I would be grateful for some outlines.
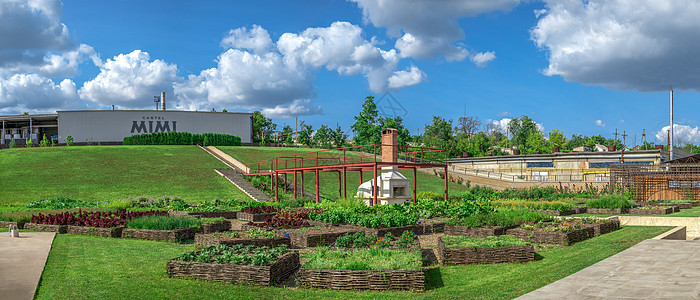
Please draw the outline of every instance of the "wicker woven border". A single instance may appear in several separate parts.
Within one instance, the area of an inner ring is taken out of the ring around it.
[[[328,233],[312,234],[300,232],[292,232],[288,233],[291,238],[291,242],[293,243],[295,247],[316,247],[326,245],[333,245],[338,237],[340,237],[346,234],[354,234],[359,231],[355,230],[348,229],[347,231],[334,232]]]
[[[24,229],[39,231],[44,231],[62,233],[67,233],[67,229],[68,225],[57,225],[41,224],[28,222],[24,224]]]
[[[352,225],[346,226],[355,230],[364,232],[368,235],[374,234],[378,236],[385,236],[388,232],[395,236],[399,236],[406,231],[410,231],[416,234],[422,233],[423,229],[421,225],[412,225],[399,227],[381,228],[370,228]]]
[[[238,212],[236,211],[228,211],[206,212],[190,212],[176,211],[170,210],[168,214],[175,216],[191,216],[195,217],[214,218],[222,217],[228,219],[236,219]]]
[[[4,221],[0,221],[0,228],[9,228],[10,225],[14,225],[15,226],[19,229],[23,229],[26,222],[16,222]]]
[[[189,228],[174,230],[159,230],[137,229],[125,228],[122,232],[122,238],[129,238],[151,240],[158,241],[179,242],[193,239],[197,228]]]
[[[222,244],[231,246],[236,244],[247,245],[254,245],[260,247],[264,246],[271,247],[276,247],[280,245],[284,245],[291,246],[291,241],[289,237],[283,237],[263,238],[259,239],[245,238],[231,238],[217,237],[212,234],[196,234],[194,238],[196,245],[200,247],[205,247],[218,245]]]
[[[271,218],[275,216],[276,214],[277,213],[257,214],[251,214],[242,212],[238,212],[237,214],[237,218],[243,220],[257,222],[262,222],[266,220],[267,218]]]
[[[445,247],[442,237],[438,237],[438,252],[443,261],[443,264],[468,264],[491,263],[520,262],[527,262],[534,261],[534,247],[531,245],[525,246],[503,247]]]
[[[694,207],[700,206],[700,201],[694,201],[694,202],[682,204],[674,204],[671,206],[676,206],[680,209],[690,209]],[[647,205],[660,206],[669,206],[669,204],[657,203],[646,203]]]
[[[125,227],[99,228],[101,227],[76,226],[69,225],[67,229],[67,233],[73,234],[77,234],[94,235],[104,237],[121,238],[122,232]]]
[[[445,232],[445,229],[446,223],[442,221],[426,220],[422,220],[418,225],[421,229],[417,232],[413,232],[416,234],[428,234],[441,233]]]
[[[576,214],[588,213],[587,212],[588,208],[586,207],[578,207],[574,210],[576,210]]]
[[[506,234],[515,236],[524,240],[528,240],[533,242],[540,243],[555,244],[570,245],[574,243],[582,241],[594,236],[594,227],[587,227],[580,229],[574,230],[567,232],[554,232],[536,231],[517,229],[507,229]]]
[[[629,209],[627,208],[608,209],[604,208],[587,208],[587,213],[592,214],[625,214],[629,213]]]
[[[446,224],[444,232],[448,235],[466,236],[475,237],[498,236],[505,234],[507,229],[515,228],[517,226],[507,227],[502,227],[498,226],[492,227],[469,227],[463,226]]]
[[[630,214],[639,215],[664,215],[673,213],[675,210],[674,206],[670,206],[666,207],[660,207],[653,209],[647,209],[631,208],[629,211]]]
[[[201,231],[204,233],[210,233],[228,231],[231,227],[231,222],[227,220],[227,221],[217,223],[207,224],[202,224],[201,227]]]
[[[268,286],[280,282],[294,273],[300,266],[298,253],[294,252],[288,252],[280,257],[276,262],[269,266],[257,266],[207,263],[185,262],[173,259],[167,261],[166,266],[167,274],[172,277],[188,277],[206,280],[237,283],[244,283]]]
[[[399,290],[409,290],[417,292],[425,291],[425,276],[423,270],[325,270],[301,268],[297,275],[297,279],[302,286],[340,290],[367,290],[376,291]]]
[[[610,219],[608,222],[604,223],[597,223],[593,224],[594,234],[593,236],[599,236],[603,234],[609,233],[618,229],[619,229],[620,225],[620,221],[617,219]]]
[[[571,215],[579,213],[578,211],[580,211],[578,209],[575,209],[571,210],[537,210],[536,212],[544,213],[549,215],[556,216],[564,216]]]

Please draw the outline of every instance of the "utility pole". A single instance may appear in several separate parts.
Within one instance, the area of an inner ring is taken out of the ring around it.
[[[621,135],[623,138],[623,148],[626,147],[626,136],[628,136],[624,130],[622,135]]]
[[[618,141],[617,136],[618,136],[617,129],[616,129],[614,133],[614,140],[617,141]]]
[[[646,138],[645,129],[643,129],[642,139],[641,144],[644,145],[646,144]]]
[[[636,142],[637,137],[635,133],[634,138],[634,144],[632,148],[634,149],[637,145]]]

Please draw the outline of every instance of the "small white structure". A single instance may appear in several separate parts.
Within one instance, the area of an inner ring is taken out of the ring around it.
[[[362,183],[358,188],[356,197],[364,199],[368,206],[374,197],[375,185],[377,185],[377,203],[381,205],[402,204],[411,202],[413,198],[409,193],[409,180],[398,171],[398,167],[394,166],[390,167],[382,167],[380,175],[373,179]],[[396,163],[398,156],[398,132],[396,129],[388,128],[382,131],[382,161]]]

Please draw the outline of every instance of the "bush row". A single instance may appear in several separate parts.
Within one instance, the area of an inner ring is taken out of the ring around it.
[[[168,132],[164,132],[150,133],[130,136],[123,139],[123,145],[193,145],[197,144],[207,146],[241,146],[241,138],[237,136],[233,135],[217,133],[209,133],[197,134],[186,132],[177,132],[172,131]]]

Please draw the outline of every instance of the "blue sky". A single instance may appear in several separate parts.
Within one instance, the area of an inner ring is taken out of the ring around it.
[[[105,109],[114,103],[119,109],[151,109],[153,96],[166,90],[170,109],[247,111],[262,110],[280,124],[294,124],[295,117],[317,126],[339,124],[348,132],[366,96],[383,97],[387,92],[405,108],[404,123],[414,134],[436,115],[455,120],[464,115],[478,116],[483,124],[526,115],[542,125],[546,133],[557,127],[568,136],[574,133],[612,137],[613,131],[627,131],[627,145],[640,141],[643,128],[652,142],[669,127],[668,89],[676,88],[675,103],[677,143],[700,143],[697,117],[700,83],[700,35],[700,5],[693,1],[528,1],[506,0],[440,1],[359,0],[349,1],[107,1],[7,0],[0,3],[0,114],[37,113],[71,109]]]

